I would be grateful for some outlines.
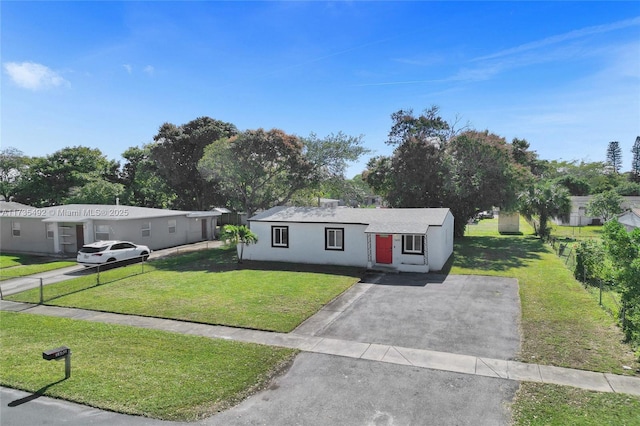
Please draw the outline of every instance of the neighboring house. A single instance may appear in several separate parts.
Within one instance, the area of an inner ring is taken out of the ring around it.
[[[587,215],[587,205],[593,196],[571,196],[571,210],[568,221],[558,218],[554,218],[553,222],[558,225],[580,226],[593,225],[598,225],[603,223],[603,218],[590,216]],[[640,196],[623,196],[622,199],[621,208],[624,210],[640,206]]]
[[[24,206],[20,208],[3,207],[8,203],[0,202],[0,246],[4,252],[21,252],[74,255],[82,245],[101,240],[124,240],[146,245],[153,249],[158,249],[212,239],[219,212],[192,212],[117,205],[92,205],[78,204],[39,208]]]
[[[624,226],[627,231],[631,231],[637,228],[640,228],[640,208],[633,208],[626,212],[619,215],[617,220]]]
[[[372,269],[379,268],[410,272],[440,271],[453,252],[454,217],[448,208],[371,209],[343,208],[276,207],[249,218],[250,230],[258,236],[258,242],[244,248],[244,258],[248,260],[279,261],[302,263],[354,266]]]

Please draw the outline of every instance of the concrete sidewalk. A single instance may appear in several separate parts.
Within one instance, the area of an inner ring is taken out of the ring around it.
[[[340,306],[345,307],[367,290],[367,286],[361,286],[354,292],[347,292],[344,297],[320,312],[316,318],[298,328],[295,332],[287,334],[229,327],[200,324],[174,320],[108,313],[77,309],[28,304],[0,300],[0,310],[69,318],[147,328],[200,336],[211,338],[218,338],[298,349],[302,351],[359,359],[488,377],[571,386],[594,391],[622,393],[640,396],[640,378],[627,376],[578,370],[573,369],[503,360],[366,342],[360,342],[315,336],[313,331],[321,328],[339,314]]]

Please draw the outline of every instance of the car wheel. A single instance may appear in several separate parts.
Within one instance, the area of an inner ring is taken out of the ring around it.
[[[115,262],[117,260],[114,258],[109,258],[107,261],[107,263]]]
[[[149,255],[146,251],[141,253],[141,258],[142,256],[143,261],[147,261],[149,257]]]

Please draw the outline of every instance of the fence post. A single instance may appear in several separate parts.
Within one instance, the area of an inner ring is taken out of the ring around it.
[[[603,286],[601,278],[599,281],[599,305],[602,306],[602,294]]]
[[[40,300],[39,304],[43,304],[44,300],[43,299],[43,278],[39,278],[40,284],[39,282],[40,294]]]
[[[100,285],[100,265],[98,265],[97,268],[97,281],[96,285]]]

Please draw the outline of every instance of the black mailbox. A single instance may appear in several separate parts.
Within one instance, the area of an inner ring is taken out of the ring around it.
[[[70,352],[69,348],[65,346],[63,346],[42,352],[43,359],[48,360],[56,360],[67,356]]]

